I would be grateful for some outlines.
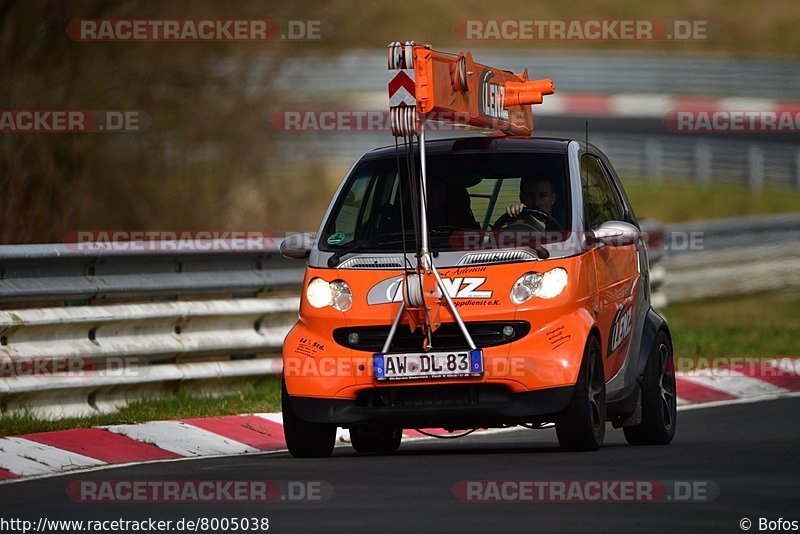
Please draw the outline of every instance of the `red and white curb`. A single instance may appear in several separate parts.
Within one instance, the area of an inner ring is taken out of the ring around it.
[[[199,418],[48,432],[0,438],[0,483],[16,481],[30,477],[50,476],[85,469],[94,469],[115,465],[174,460],[186,458],[252,454],[285,450],[281,414],[262,413],[208,418]],[[679,410],[739,402],[749,402],[800,394],[800,360],[788,359],[770,360],[758,366],[756,378],[754,370],[716,367],[711,371],[679,372],[677,382]],[[405,430],[404,440],[425,439],[425,435],[415,430]],[[349,442],[349,433],[340,429],[337,440],[341,443]],[[448,435],[443,429],[425,429],[429,434]]]
[[[557,93],[546,98],[544,105],[535,107],[534,114],[561,116],[571,115],[618,118],[664,118],[668,113],[678,111],[704,111],[708,112],[721,111],[727,112],[738,111],[788,113],[793,114],[800,111],[800,101],[795,101],[761,98],[714,98],[661,94],[601,94]]]
[[[794,358],[767,359],[756,362],[751,360],[746,362],[741,357],[742,361],[731,365],[715,366],[677,373],[678,406],[703,403],[790,395],[800,391],[800,359]],[[715,358],[710,358],[712,363]],[[736,359],[727,358],[732,361]]]

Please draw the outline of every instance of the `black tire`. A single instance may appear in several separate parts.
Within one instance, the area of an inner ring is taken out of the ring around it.
[[[597,450],[602,444],[604,440],[606,421],[606,396],[602,354],[600,343],[596,336],[590,336],[587,342],[574,393],[569,405],[560,415],[556,423],[556,431],[559,443],[563,449],[570,451],[590,451]]]
[[[641,386],[641,413],[642,419],[639,425],[623,428],[625,437],[630,445],[664,445],[670,443],[674,436],[676,427],[677,405],[675,371],[672,348],[669,338],[662,329],[657,336],[646,365]]]
[[[281,394],[283,421],[284,434],[287,447],[291,455],[298,458],[320,458],[330,456],[334,448],[336,436],[336,425],[310,423],[303,420],[293,411],[284,380]]]
[[[350,429],[350,437],[353,448],[360,453],[391,453],[396,451],[399,447],[402,437],[402,428],[382,428],[380,429]]]

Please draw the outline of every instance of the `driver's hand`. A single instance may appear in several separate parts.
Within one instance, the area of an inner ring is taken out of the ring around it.
[[[510,217],[518,217],[527,206],[522,203],[514,204],[507,207],[506,212]]]

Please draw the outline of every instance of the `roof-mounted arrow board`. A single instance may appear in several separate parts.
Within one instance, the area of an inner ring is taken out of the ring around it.
[[[532,105],[542,103],[543,97],[555,93],[552,79],[529,80],[527,69],[519,74],[477,63],[469,52],[451,54],[432,50],[429,45],[417,45],[409,41],[390,43],[388,47],[388,68],[395,73],[389,84],[390,112],[393,136],[410,136],[419,135],[421,120],[458,125],[463,127],[498,131],[507,135],[530,136],[533,131]]]

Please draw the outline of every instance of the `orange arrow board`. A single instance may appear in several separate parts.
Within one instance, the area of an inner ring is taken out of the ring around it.
[[[389,86],[394,135],[410,135],[418,133],[420,118],[475,128],[494,130],[511,135],[530,136],[533,131],[532,105],[542,103],[544,95],[553,94],[555,90],[551,79],[529,81],[527,71],[517,74],[475,62],[469,52],[456,55],[435,51],[428,46],[422,46],[407,42],[389,44],[389,69],[397,71]],[[416,117],[408,118],[408,111],[397,108],[416,105]],[[414,88],[409,86],[413,80]]]

